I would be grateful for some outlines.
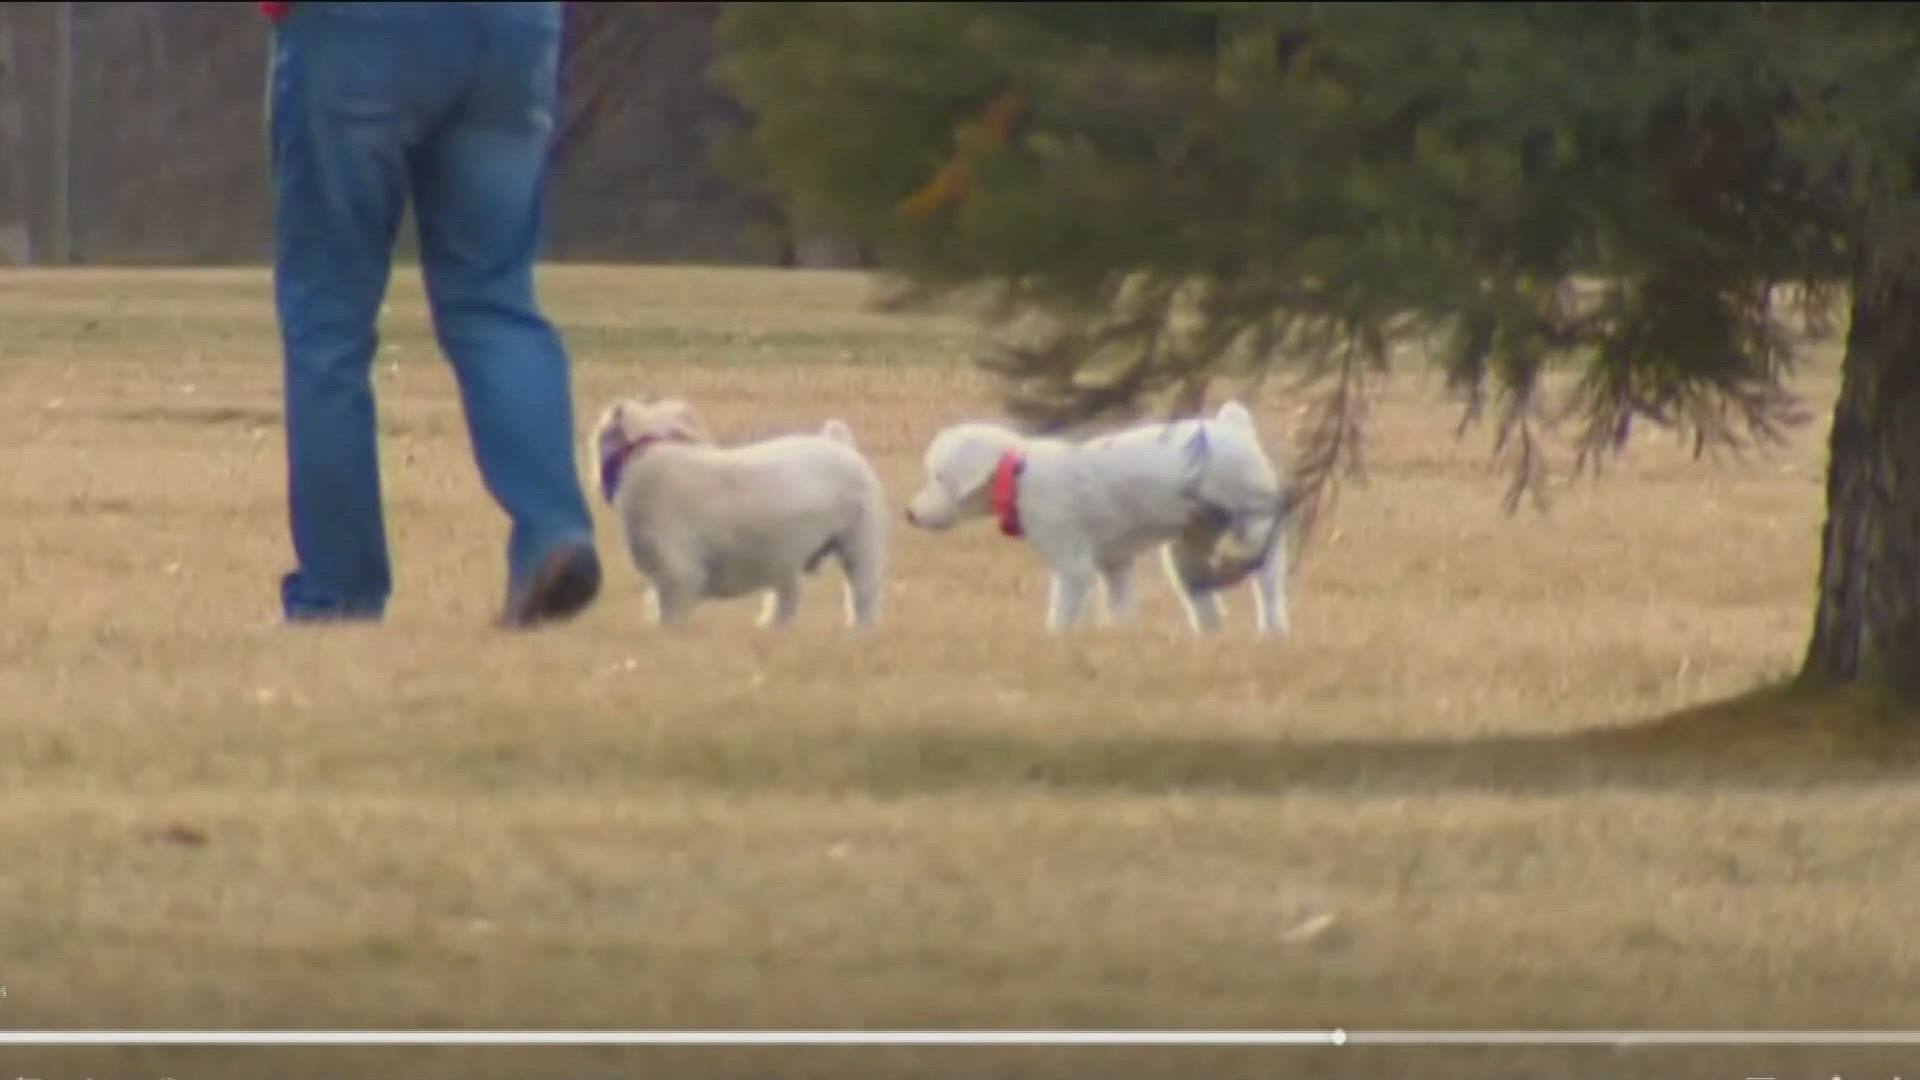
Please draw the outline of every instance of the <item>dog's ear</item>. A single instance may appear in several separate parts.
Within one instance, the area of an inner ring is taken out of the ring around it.
[[[628,399],[619,399],[612,402],[604,408],[594,428],[595,437],[603,436],[609,431],[623,429],[629,403]]]
[[[619,399],[610,403],[602,410],[597,421],[582,443],[582,464],[590,474],[598,475],[611,449],[626,441],[626,416],[631,402],[627,399]]]
[[[1205,425],[1197,425],[1184,444],[1184,466],[1183,470],[1185,482],[1189,484],[1199,483],[1209,464],[1212,454],[1212,446]]]
[[[956,502],[965,502],[981,495],[987,490],[1003,456],[1018,445],[1017,441],[994,437],[985,430],[973,430],[953,444],[944,471],[953,489],[950,493]]]

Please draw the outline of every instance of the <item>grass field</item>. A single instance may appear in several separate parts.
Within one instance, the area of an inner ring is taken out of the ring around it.
[[[1504,514],[1482,434],[1455,441],[1456,409],[1412,377],[1391,386],[1376,415],[1370,484],[1349,488],[1293,580],[1294,637],[1255,641],[1241,594],[1219,639],[1191,639],[1155,564],[1135,623],[1056,640],[1041,631],[1045,576],[1034,554],[983,525],[939,539],[901,529],[883,632],[842,632],[838,581],[815,580],[795,633],[754,631],[755,603],[705,607],[681,635],[649,626],[641,583],[602,514],[609,588],[578,623],[527,637],[494,632],[505,525],[474,474],[450,376],[430,341],[414,274],[397,282],[378,371],[398,593],[384,626],[319,630],[276,627],[276,577],[287,567],[276,344],[264,275],[229,272],[18,274],[0,280],[0,889],[0,1027],[901,1027],[1792,1028],[1917,1026],[1915,739],[1868,703],[1749,693],[1792,670],[1807,627],[1819,527],[1825,420],[1778,453],[1700,464],[1668,439],[1646,438],[1602,480],[1561,489],[1551,514]],[[544,290],[576,353],[580,423],[627,391],[684,393],[728,439],[846,418],[881,468],[898,509],[936,426],[993,410],[992,387],[964,366],[973,333],[962,323],[870,313],[862,279],[821,273],[551,269]],[[1891,1051],[1375,1050],[1271,1051],[432,1051],[0,1050],[0,1072],[44,1077],[317,1075],[554,1076],[634,1070],[729,1076],[1727,1076],[1920,1072],[1920,1060]],[[1298,403],[1263,397],[1257,411],[1276,449],[1291,435]],[[1823,410],[1835,389],[1830,363],[1803,386]]]

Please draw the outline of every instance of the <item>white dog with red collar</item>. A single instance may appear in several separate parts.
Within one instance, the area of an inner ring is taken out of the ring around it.
[[[862,628],[876,624],[883,594],[889,523],[883,487],[843,421],[830,420],[816,433],[793,434],[738,446],[715,446],[694,408],[684,401],[633,398],[610,405],[596,425],[592,441],[601,494],[617,514],[634,564],[652,585],[659,619],[664,626],[682,622],[699,602],[767,594],[762,625],[787,626],[796,616],[803,577],[832,555],[846,575],[849,622]]]
[[[1132,568],[1139,555],[1156,545],[1196,632],[1220,630],[1223,620],[1222,592],[1246,578],[1254,586],[1256,632],[1287,632],[1286,534],[1294,497],[1284,489],[1248,410],[1237,401],[1228,401],[1211,417],[1143,425],[1082,441],[1028,437],[1000,424],[969,422],[944,429],[933,438],[924,456],[925,482],[905,510],[910,525],[939,532],[972,518],[994,516],[1004,535],[1027,538],[1051,567],[1053,578],[1046,625],[1063,631],[1077,622],[1096,583],[1104,583],[1109,618],[1122,618],[1133,609]],[[1227,539],[1246,555],[1222,568],[1220,550]]]

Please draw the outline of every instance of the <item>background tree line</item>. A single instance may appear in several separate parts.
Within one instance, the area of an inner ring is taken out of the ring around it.
[[[266,253],[267,196],[262,125],[267,24],[252,4],[228,2],[0,2],[0,263],[180,264],[258,262]],[[560,259],[662,262],[836,264],[851,258],[846,248],[793,233],[775,205],[725,176],[708,153],[718,135],[743,123],[743,111],[708,75],[721,3],[574,3],[569,3],[567,105],[551,205],[550,252]]]

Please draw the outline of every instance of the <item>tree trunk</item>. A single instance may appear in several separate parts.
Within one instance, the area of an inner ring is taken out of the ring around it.
[[[1833,419],[1828,470],[1827,509],[1814,630],[1802,670],[1803,680],[1816,685],[1870,683],[1905,692],[1920,692],[1920,266],[1904,259],[1897,265],[1864,269],[1855,274],[1841,388]]]

